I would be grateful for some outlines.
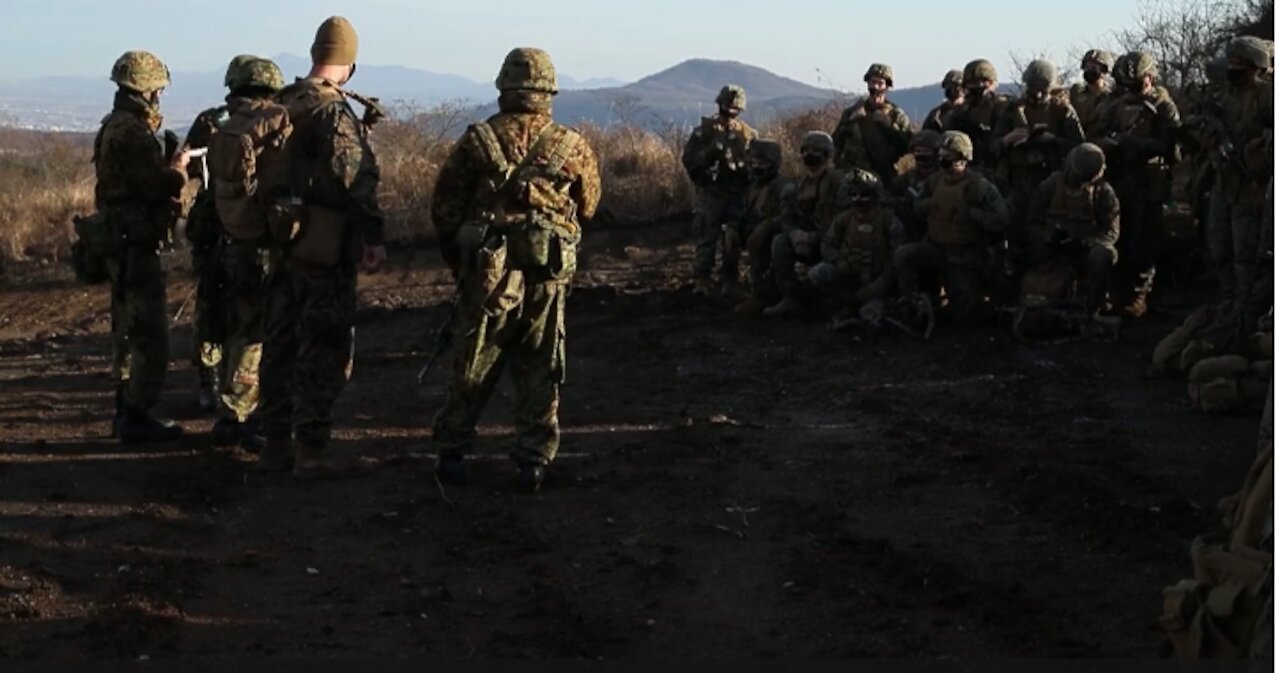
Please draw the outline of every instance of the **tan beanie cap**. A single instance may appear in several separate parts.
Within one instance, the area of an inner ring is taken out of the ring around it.
[[[354,28],[348,20],[339,16],[334,16],[325,20],[318,29],[311,50],[312,62],[317,65],[350,65],[355,64],[358,46],[358,38]]]

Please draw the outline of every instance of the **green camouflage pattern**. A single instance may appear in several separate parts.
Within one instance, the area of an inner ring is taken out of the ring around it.
[[[1048,91],[1058,86],[1059,78],[1057,68],[1047,60],[1037,59],[1028,64],[1022,75],[1022,80],[1025,86],[1033,90]]]
[[[832,135],[835,146],[836,166],[843,170],[856,167],[874,172],[887,184],[896,177],[896,165],[901,156],[906,153],[913,132],[911,122],[905,111],[889,101],[877,107],[870,99],[864,99],[845,109]]]
[[[894,78],[893,69],[889,65],[881,63],[872,63],[864,75],[864,83],[875,77],[877,77],[885,80],[888,86],[892,87]]]
[[[977,59],[967,63],[962,72],[962,78],[965,86],[976,86],[985,80],[987,81],[998,82],[998,72],[993,64],[989,61],[985,59]]]
[[[1115,65],[1115,56],[1109,51],[1098,49],[1088,49],[1082,57],[1081,62],[1081,68],[1084,69],[1089,63],[1096,63],[1102,66],[1105,73],[1109,73]]]
[[[1251,36],[1241,36],[1233,38],[1226,46],[1226,57],[1238,59],[1260,70],[1265,71],[1271,68],[1272,48],[1267,41]]]
[[[972,141],[967,134],[959,131],[946,131],[942,136],[939,148],[941,150],[947,150],[955,153],[967,161],[972,161],[974,154],[974,149]]]
[[[242,56],[236,59],[245,59],[233,63],[227,74],[227,88],[233,92],[249,88],[258,88],[276,91],[283,89],[285,85],[283,74],[277,65],[271,60],[258,57],[250,57],[246,59]]]
[[[110,79],[122,88],[143,94],[167,88],[170,84],[170,72],[166,65],[154,54],[144,51],[129,51],[121,55],[114,63],[111,72]]]
[[[111,284],[111,329],[113,353],[112,376],[117,385],[124,388],[126,406],[141,411],[151,410],[158,401],[166,380],[170,353],[169,328],[165,280],[158,247],[122,244],[117,253],[107,261]],[[147,208],[121,206],[109,208],[106,212],[108,223],[115,230],[126,230],[137,226],[134,221],[148,221],[153,215]]]
[[[745,111],[747,103],[747,97],[745,89],[739,85],[729,84],[722,87],[715,100],[718,105]]]
[[[516,48],[508,53],[495,81],[496,88],[501,91],[516,90],[536,91],[554,94],[558,92],[558,81],[556,71],[549,55],[545,51],[535,48]]]

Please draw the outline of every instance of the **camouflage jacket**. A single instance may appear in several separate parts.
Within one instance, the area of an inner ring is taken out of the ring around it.
[[[961,131],[968,135],[973,145],[974,157],[970,164],[988,170],[995,168],[999,139],[994,132],[996,126],[1004,115],[1009,102],[1007,97],[993,93],[988,93],[978,100],[966,100],[965,104],[954,111],[948,121],[947,130]]]
[[[931,109],[926,116],[922,124],[922,129],[927,130],[932,130],[941,133],[946,131],[951,115],[960,107],[948,100]]]
[[[1031,199],[1028,214],[1029,229],[1033,232],[1039,232],[1050,241],[1054,240],[1055,230],[1060,230],[1085,244],[1111,247],[1116,245],[1120,232],[1120,203],[1114,190],[1106,180],[1099,181],[1083,189],[1072,189],[1066,185],[1064,171],[1057,171],[1038,185]]]
[[[1000,160],[999,167],[1002,178],[1009,183],[1028,184],[1033,188],[1059,167],[1069,151],[1084,141],[1083,130],[1076,112],[1067,99],[1066,94],[1052,95],[1046,103],[1039,105],[1031,104],[1024,99],[1015,101],[1007,105],[993,132],[994,147]],[[1035,134],[1014,145],[1005,144],[1003,138],[1016,129],[1042,128],[1053,136],[1052,141],[1042,141]]]
[[[877,174],[884,183],[890,182],[896,173],[895,165],[899,158],[907,152],[913,134],[910,120],[904,111],[891,102],[886,101],[882,107],[876,107],[866,99],[846,109],[832,134],[836,149],[836,166],[845,170],[852,167],[862,168]]]
[[[691,180],[698,188],[740,194],[749,181],[747,151],[751,142],[757,138],[757,132],[739,118],[726,119],[720,116],[705,117],[691,134],[683,150],[682,163]]]
[[[277,94],[277,101],[288,109],[293,132],[288,145],[294,169],[291,177],[304,202],[346,214],[348,223],[368,246],[383,243],[383,214],[377,199],[380,170],[368,137],[368,130],[333,83],[319,78],[300,78]]]
[[[461,267],[462,253],[456,238],[464,224],[483,217],[495,198],[492,179],[495,169],[476,127],[471,127],[455,145],[440,171],[432,196],[431,218],[438,235],[443,257],[456,274]],[[601,184],[596,156],[581,134],[566,128],[569,147],[565,153],[567,158],[556,181],[573,205],[575,222],[593,218],[601,197]],[[529,111],[503,111],[489,118],[486,123],[492,130],[508,161],[514,165],[522,161],[544,129],[555,122],[549,112]]]
[[[1274,87],[1272,82],[1262,81],[1252,87],[1230,87],[1222,99],[1222,123],[1230,143],[1230,150],[1220,163],[1217,172],[1225,195],[1229,198],[1239,195],[1242,188],[1250,188],[1244,195],[1259,203],[1265,198],[1263,188],[1273,173]]]
[[[1094,136],[1089,139],[1108,151],[1108,170],[1110,175],[1122,175],[1133,168],[1177,163],[1180,159],[1177,135],[1181,122],[1178,108],[1165,89],[1157,87],[1148,94],[1137,94],[1130,92],[1114,95],[1100,114]]]
[[[200,190],[190,204],[185,232],[187,239],[199,249],[207,248],[217,241],[222,232],[210,186],[203,183],[204,174],[202,161],[194,158],[188,166],[187,177],[192,180],[201,180]],[[193,149],[207,148],[212,138],[230,118],[230,110],[226,104],[205,110],[198,114],[189,129],[182,147]]]
[[[766,180],[753,180],[745,194],[742,211],[741,231],[748,236],[751,231],[779,217],[782,211],[782,199],[788,183],[782,178],[776,175]]]
[[[839,209],[839,201],[843,178],[842,172],[832,167],[828,167],[816,175],[807,174],[787,186],[783,193],[782,202],[781,227],[782,233],[789,233],[796,230],[823,233]]]
[[[159,130],[162,120],[158,110],[137,95],[121,91],[116,94],[113,111],[104,118],[94,143],[93,161],[96,175],[95,200],[99,209],[121,205],[132,205],[169,210],[175,206],[186,179],[181,173],[170,168],[163,154],[163,145],[154,134]]]
[[[1092,137],[1096,125],[1101,112],[1106,106],[1110,100],[1113,92],[1108,85],[1100,91],[1093,90],[1087,83],[1075,83],[1070,90],[1070,103],[1075,110],[1087,137]]]
[[[927,174],[916,167],[898,176],[890,186],[889,191],[896,215],[903,224],[908,239],[912,241],[922,239],[925,228],[925,220],[916,213],[915,200],[925,193],[928,181],[932,175],[938,172],[936,169]]]
[[[836,215],[821,240],[821,251],[824,262],[832,265],[838,273],[859,276],[859,303],[887,294],[894,276],[893,255],[904,242],[904,227],[889,209],[876,209],[866,219],[853,209],[846,209]]]

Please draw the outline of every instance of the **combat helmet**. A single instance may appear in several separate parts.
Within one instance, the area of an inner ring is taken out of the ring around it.
[[[844,201],[851,202],[859,197],[871,197],[877,199],[881,197],[881,181],[876,174],[861,168],[853,168],[845,174],[842,184]]]
[[[554,94],[558,93],[558,82],[556,72],[550,56],[541,49],[524,47],[511,50],[505,58],[495,82],[496,87],[499,91],[522,90]]]
[[[1049,91],[1058,85],[1058,73],[1053,64],[1046,60],[1038,59],[1031,62],[1025,69],[1022,76],[1023,84],[1029,89],[1041,91]]]
[[[994,82],[998,81],[998,73],[994,65],[989,61],[985,59],[977,59],[966,64],[962,74],[963,83],[967,86],[979,85],[982,81],[987,80]]]
[[[141,93],[148,93],[167,88],[170,84],[170,72],[166,65],[154,54],[144,51],[128,51],[121,55],[113,64],[110,79],[122,88]]]
[[[893,78],[893,70],[889,65],[881,63],[872,63],[864,75],[864,82],[869,82],[873,77],[877,77],[883,79],[889,87],[893,87],[894,83]]]
[[[1154,77],[1157,73],[1157,64],[1155,58],[1147,52],[1134,51],[1126,54],[1117,59],[1113,73],[1117,82],[1123,86],[1128,86],[1137,82],[1148,73]]]
[[[1227,57],[1241,60],[1260,70],[1265,71],[1270,68],[1272,55],[1271,50],[1266,41],[1252,36],[1241,36],[1231,39],[1226,48]]]
[[[750,158],[760,159],[769,163],[776,167],[780,167],[783,162],[783,154],[781,145],[777,141],[766,139],[755,139],[749,147],[748,154]]]
[[[227,74],[227,87],[232,91],[253,88],[260,88],[278,92],[285,84],[283,74],[277,65],[271,60],[252,56],[240,61],[241,57],[237,57],[237,61],[233,61],[232,65]]]
[[[944,89],[954,86],[962,86],[964,83],[964,76],[963,71],[954,69],[948,71],[944,76],[941,82],[941,87]]]
[[[835,153],[835,145],[832,136],[826,132],[814,130],[807,132],[803,138],[800,149],[802,153],[806,151],[816,151],[828,157],[833,157]]]
[[[942,136],[941,145],[941,149],[950,151],[959,155],[966,161],[972,161],[973,157],[973,143],[967,134],[959,131],[946,131]]]
[[[1115,56],[1108,51],[1099,49],[1090,49],[1082,56],[1081,63],[1081,68],[1084,69],[1089,62],[1095,62],[1103,66],[1104,72],[1110,73],[1114,66],[1115,62]]]
[[[745,110],[747,101],[745,89],[739,85],[729,84],[722,87],[715,100],[718,105],[728,108],[735,108],[739,110]]]
[[[1105,153],[1099,146],[1089,142],[1085,142],[1072,149],[1068,154],[1066,160],[1066,167],[1069,174],[1081,183],[1091,182],[1101,177],[1106,168]]]
[[[941,148],[943,135],[932,129],[924,129],[913,135],[909,143],[908,151],[913,150],[916,148],[924,148],[936,152]]]

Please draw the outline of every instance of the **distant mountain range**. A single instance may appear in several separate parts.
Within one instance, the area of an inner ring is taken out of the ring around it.
[[[560,73],[561,92],[555,102],[557,117],[567,123],[591,122],[604,126],[624,121],[657,128],[669,124],[688,125],[715,111],[714,98],[724,83],[741,84],[748,91],[747,121],[758,123],[778,114],[854,99],[849,94],[813,86],[775,74],[757,66],[731,61],[692,59],[629,84],[610,79],[578,80]],[[0,83],[0,123],[49,130],[92,130],[109,107],[114,86],[104,77],[48,77]],[[361,65],[350,88],[386,101],[407,101],[425,105],[451,100],[475,103],[477,117],[492,110],[496,94],[492,83],[476,82],[464,77],[399,66]],[[163,96],[167,128],[184,128],[197,113],[224,98],[223,72],[174,72],[172,85]],[[890,97],[914,119],[920,118],[942,98],[936,85],[894,90]],[[304,74],[310,65],[307,59],[287,54],[274,57],[287,78]]]

